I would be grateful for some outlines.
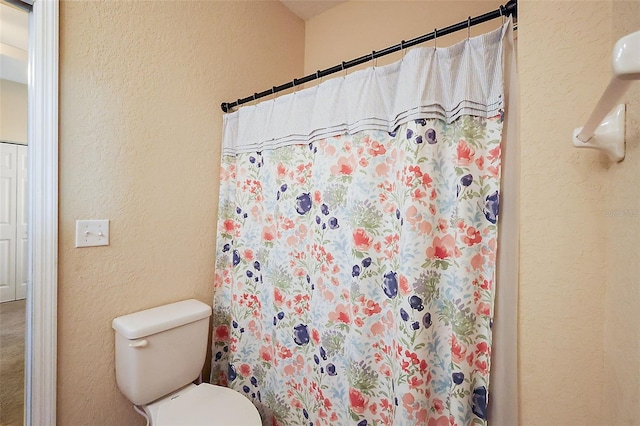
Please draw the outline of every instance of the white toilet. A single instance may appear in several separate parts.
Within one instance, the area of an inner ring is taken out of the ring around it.
[[[261,419],[257,409],[248,398],[228,388],[203,383],[198,385],[192,384],[200,375],[206,355],[211,307],[196,300],[190,299],[119,317],[113,320],[112,326],[115,331],[115,366],[118,388],[134,404],[134,408],[147,419],[147,424],[153,426],[206,426],[261,426]]]

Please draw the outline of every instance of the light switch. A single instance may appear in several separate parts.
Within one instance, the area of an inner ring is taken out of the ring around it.
[[[109,220],[76,220],[76,248],[80,247],[103,246],[109,245]]]

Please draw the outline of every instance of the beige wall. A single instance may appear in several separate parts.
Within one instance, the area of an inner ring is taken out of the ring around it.
[[[608,164],[597,152],[573,149],[571,142],[572,129],[583,125],[610,79],[611,37],[611,1],[544,1],[525,0],[520,2],[519,21],[519,64],[521,91],[521,207],[520,298],[520,419],[522,425],[604,425],[602,413],[604,303],[606,272],[604,217]]]
[[[606,205],[599,209],[606,227],[607,241],[604,252],[607,267],[606,272],[604,342],[604,395],[603,402],[604,416],[603,423],[619,425],[640,425],[640,250],[637,245],[640,234],[640,198],[637,187],[640,180],[640,83],[635,82],[625,97],[627,119],[626,140],[626,157],[623,162],[610,168],[608,174]],[[615,43],[620,37],[640,29],[640,1],[613,0],[613,8],[611,45]]]
[[[305,41],[305,73],[312,73],[319,69],[326,69],[342,62],[362,56],[374,50],[379,50],[397,44],[402,40],[408,40],[461,21],[465,21],[469,16],[476,16],[495,9],[506,2],[495,0],[486,1],[416,0],[407,1],[397,0],[388,1],[382,0],[358,0],[345,3],[317,16],[306,22]],[[461,31],[438,39],[437,46],[447,46],[463,39],[468,33]],[[472,34],[480,34],[497,27],[495,21],[472,27]],[[398,60],[402,57],[400,52],[378,59],[377,65],[383,65]],[[428,45],[434,45],[431,40]]]
[[[3,79],[0,79],[0,140],[23,144],[27,144],[27,85]]]
[[[303,62],[304,23],[276,1],[126,2],[63,1],[60,12],[60,162],[58,369],[58,424],[63,426],[88,425],[102,426],[144,424],[118,390],[115,382],[112,319],[120,315],[181,299],[194,298],[212,303],[216,214],[222,113],[219,104],[301,75]],[[76,219],[111,219],[110,247],[74,249],[74,228]]]

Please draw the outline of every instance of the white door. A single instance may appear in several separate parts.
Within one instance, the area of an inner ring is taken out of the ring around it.
[[[16,187],[16,282],[16,300],[18,300],[26,298],[27,273],[27,163],[27,146],[23,145],[17,145],[17,164]]]
[[[15,259],[16,245],[16,217],[17,213],[16,204],[17,149],[17,145],[5,144],[0,144],[0,302],[15,300],[16,292],[15,280],[16,278]]]

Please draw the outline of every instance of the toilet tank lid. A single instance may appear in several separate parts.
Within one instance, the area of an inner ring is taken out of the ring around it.
[[[116,318],[112,322],[112,328],[119,334],[127,339],[136,339],[148,336],[193,322],[209,317],[212,311],[210,306],[194,299],[189,299],[133,313]]]

